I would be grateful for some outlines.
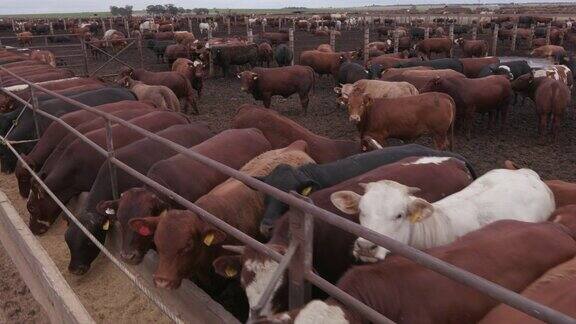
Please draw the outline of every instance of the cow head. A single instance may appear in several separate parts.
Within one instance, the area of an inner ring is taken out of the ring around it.
[[[97,246],[93,243],[75,223],[71,223],[65,233],[65,240],[70,252],[70,260],[68,268],[69,272],[76,275],[83,275],[88,271],[92,263],[96,258],[100,251]],[[113,222],[108,217],[95,213],[83,213],[77,218],[81,223],[91,234],[97,238],[100,243],[104,244],[107,232]]]
[[[307,166],[302,166],[297,168],[284,164],[279,164],[267,177],[259,179],[267,184],[286,192],[294,191],[306,196],[321,188],[320,184],[301,171]],[[267,195],[264,200],[266,207],[261,223],[260,230],[264,236],[269,236],[276,220],[288,210],[288,206],[282,202],[272,197]]]
[[[100,215],[115,219],[119,222],[121,235],[121,256],[123,260],[129,263],[136,264],[140,263],[142,259],[152,244],[152,236],[148,235],[141,235],[130,226],[131,219],[147,216],[154,217],[159,215],[169,207],[167,203],[150,190],[143,188],[133,188],[122,193],[119,200],[101,201],[97,206],[97,211]]]
[[[245,71],[241,73],[236,76],[241,80],[241,91],[245,92],[250,93],[253,91],[255,84],[259,78],[259,74],[249,71]]]
[[[534,74],[532,73],[527,73],[523,75],[522,75],[515,80],[514,79],[511,83],[512,90],[520,92],[529,91],[531,87],[533,84],[534,78]]]
[[[156,248],[159,255],[159,262],[154,277],[155,285],[160,288],[175,289],[179,287],[183,278],[188,277],[191,273],[201,279],[210,271],[213,256],[221,250],[221,245],[227,237],[225,233],[208,223],[202,220],[194,213],[186,210],[172,210],[163,212],[160,216],[154,217],[133,218],[129,223],[131,228],[142,236],[153,237]]]
[[[29,227],[33,234],[39,235],[45,233],[54,222],[61,211],[60,207],[56,203],[44,190],[36,181],[32,181],[31,193],[28,199],[27,208],[30,214]]]
[[[278,266],[278,262],[267,256],[261,254],[249,247],[223,246],[226,249],[232,252],[239,253],[239,255],[228,255],[218,257],[213,263],[214,268],[217,273],[226,278],[238,278],[242,287],[245,291],[249,305],[252,308],[257,305],[267,285]],[[274,289],[271,297],[269,301],[263,308],[261,312],[261,316],[268,316],[281,311],[287,310],[288,306],[287,300],[288,296],[287,274],[282,274]],[[287,248],[283,245],[271,244],[266,244],[267,247],[281,254],[285,254]]]
[[[32,177],[30,173],[23,165],[21,161],[18,161],[16,165],[15,172],[15,177],[17,178],[19,190],[20,195],[24,198],[27,198],[30,192],[31,188],[31,183]],[[21,157],[32,169],[37,171],[35,161],[30,160],[27,155],[22,155]]]
[[[188,64],[188,68],[191,73],[198,79],[203,79],[204,77],[204,63],[200,60],[196,60]]]
[[[369,110],[373,103],[372,97],[368,94],[364,94],[362,89],[354,88],[351,92],[348,100],[348,104],[349,122],[356,124],[360,123],[368,110]]]
[[[359,213],[359,219],[361,225],[403,243],[408,244],[413,226],[431,216],[434,210],[433,205],[422,199],[412,196],[421,189],[404,186],[396,182],[387,180],[366,184],[360,184],[367,190],[363,196],[351,191],[341,191],[331,194],[331,200],[335,207],[347,214],[354,214]],[[354,256],[365,262],[374,262],[378,260],[383,260],[389,251],[363,238],[358,238],[355,243],[353,251]]]
[[[119,72],[118,77],[116,80],[116,84],[117,83],[121,80],[126,77],[129,77],[134,78],[134,71],[132,68],[126,67]]]
[[[491,66],[489,67],[492,72],[493,75],[505,75],[507,76],[509,80],[514,80],[514,76],[512,72],[511,71],[510,67],[509,67],[505,65],[500,65],[495,67]]]

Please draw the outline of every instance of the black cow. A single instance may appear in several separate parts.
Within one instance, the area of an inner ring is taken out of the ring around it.
[[[558,58],[557,59],[560,65],[561,64],[567,66],[571,71],[575,82],[576,80],[576,56],[572,56],[568,57],[567,56],[563,56]]]
[[[59,35],[55,35],[53,36],[49,36],[47,37],[50,43],[67,43],[71,42],[71,38],[67,36]]]
[[[458,72],[463,73],[463,66],[461,62],[457,59],[447,58],[440,58],[442,59],[437,59],[425,61],[410,61],[397,63],[395,67],[400,68],[412,67],[419,66],[427,66],[431,67],[435,69],[451,69]]]
[[[274,52],[274,57],[279,67],[292,65],[291,64],[293,58],[293,54],[289,47],[285,44],[281,44],[276,47],[276,48]]]
[[[109,165],[103,164],[90,191],[79,220],[102,244],[106,237],[108,226],[104,226],[107,222],[114,221],[114,215],[106,212],[106,208],[99,210],[102,206],[99,202],[113,199],[110,185],[111,181]],[[176,155],[176,152],[165,145],[149,139],[142,139],[120,149],[116,153],[116,158],[143,174],[147,173],[148,169],[157,162]],[[65,239],[71,254],[71,258],[68,270],[79,275],[85,273],[99,253],[99,249],[90,241],[76,225],[72,224],[65,233]],[[201,124],[174,125],[156,134],[160,136],[186,147],[191,147],[196,145],[212,136],[212,132],[205,126]],[[117,173],[118,191],[122,192],[134,187],[138,187],[143,185],[140,181],[118,168]],[[128,261],[140,261],[143,256],[128,256],[121,252],[122,258]],[[127,239],[132,233],[122,233],[125,239],[123,242],[131,242]],[[122,249],[126,252],[131,249]]]
[[[155,53],[157,61],[163,61],[164,59],[165,52],[167,47],[170,45],[176,44],[175,41],[171,40],[160,40],[150,39],[148,40],[147,41],[147,48],[151,50]]]
[[[314,191],[329,187],[383,165],[389,164],[413,156],[434,156],[453,157],[465,162],[471,174],[475,178],[476,174],[472,166],[465,158],[458,154],[449,152],[436,150],[416,144],[410,144],[399,146],[387,147],[382,149],[356,155],[337,161],[320,165],[314,164],[309,164],[296,168],[281,164],[266,177],[259,180],[286,192],[295,191],[307,196]],[[266,209],[260,225],[261,234],[268,235],[276,220],[288,210],[288,206],[271,196],[265,196]]]
[[[425,35],[425,29],[421,27],[414,27],[416,28],[412,28],[410,32],[412,39],[424,39]]]
[[[526,74],[531,72],[531,69],[526,60],[520,60],[516,61],[505,62],[498,64],[491,64],[484,67],[479,73],[478,78],[480,78],[492,75],[508,75],[511,79],[516,79],[522,75]]]
[[[249,44],[247,45],[219,45],[211,47],[211,53],[214,63],[222,68],[225,77],[229,75],[229,70],[232,65],[242,65],[249,64],[253,67],[256,67],[258,62],[258,45],[254,44]]]
[[[108,87],[70,96],[68,97],[89,106],[94,106],[126,100],[136,100],[135,95],[128,89],[113,87]],[[36,138],[35,129],[35,125],[32,110],[26,109],[18,120],[17,124],[8,135],[6,139],[14,141],[29,140]],[[65,102],[59,99],[51,99],[45,101],[39,105],[39,109],[58,117],[67,113],[81,109],[76,106]],[[13,172],[16,164],[16,156],[5,146],[1,146],[0,151],[1,171],[7,173]],[[0,126],[3,132],[7,130],[4,127],[17,117],[21,110],[17,110],[13,113],[6,114],[0,117]],[[52,121],[45,117],[37,115],[40,136]],[[34,142],[15,145],[18,152],[28,154],[35,144]]]
[[[373,64],[368,67],[369,72],[369,78],[372,79],[379,79],[381,76],[384,69],[384,66],[381,64]]]
[[[338,74],[338,82],[341,84],[350,84],[354,83],[359,80],[366,79],[370,78],[369,72],[361,65],[357,63],[349,62],[345,62],[341,64]]]

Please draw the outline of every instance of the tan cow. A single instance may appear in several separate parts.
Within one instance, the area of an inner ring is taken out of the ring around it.
[[[142,235],[149,236],[153,235],[159,256],[159,264],[154,276],[155,284],[159,287],[173,289],[179,287],[182,279],[191,275],[199,279],[199,283],[203,286],[209,286],[220,279],[212,270],[212,262],[218,257],[227,253],[219,247],[223,244],[233,244],[238,242],[235,238],[227,236],[225,232],[206,222],[191,211],[172,210],[164,213],[157,217],[134,218],[129,223],[131,227]],[[196,201],[197,205],[234,227],[251,236],[259,238],[260,234],[259,229],[260,219],[264,211],[264,194],[249,187],[237,179],[230,178]],[[266,152],[253,159],[241,168],[240,172],[253,177],[261,177],[267,175],[280,164],[286,164],[296,167],[306,163],[315,163],[305,152],[307,148],[306,142],[299,140],[284,148]]]
[[[123,85],[131,90],[135,94],[139,101],[144,101],[149,102],[158,109],[180,112],[181,111],[180,102],[172,90],[165,86],[159,85],[147,85],[140,81],[136,81],[129,77],[125,77],[122,81]]]
[[[340,94],[342,103],[348,105],[349,112],[352,117],[352,111],[357,111],[362,100],[362,95],[367,94],[374,98],[396,98],[420,94],[414,86],[407,82],[392,82],[376,80],[360,80],[352,84],[346,84],[339,88],[338,87],[334,88],[335,93]]]
[[[534,49],[530,54],[535,57],[542,57],[544,58],[560,56],[565,56],[567,53],[565,49],[561,46],[553,45],[545,45]]]
[[[53,67],[56,67],[56,62],[54,54],[52,52],[45,50],[36,50],[32,52],[31,51],[30,58],[33,60],[37,60],[45,63],[48,64]]]

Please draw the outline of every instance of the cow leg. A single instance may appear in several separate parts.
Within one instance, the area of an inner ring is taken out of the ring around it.
[[[192,94],[189,94],[186,100],[190,106],[193,114],[197,115],[199,114],[199,110],[197,104],[197,103]]]
[[[447,133],[443,133],[445,134],[436,134],[433,136],[436,148],[436,149],[441,150],[446,150],[448,146],[449,142],[448,138]]]
[[[303,95],[302,92],[299,96],[302,108],[303,108],[305,114],[307,114],[307,111],[309,103],[309,98],[308,93],[304,93]]]
[[[557,143],[559,139],[559,130],[561,122],[561,115],[552,115],[552,131],[554,139],[555,142]]]
[[[546,133],[547,118],[547,114],[545,113],[541,113],[538,117],[539,122],[538,129],[538,134],[542,136],[544,136]]]
[[[271,104],[271,99],[272,95],[269,93],[264,93],[263,96],[263,103],[266,108],[270,108]]]

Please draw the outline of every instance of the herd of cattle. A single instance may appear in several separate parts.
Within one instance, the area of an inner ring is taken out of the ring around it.
[[[96,79],[74,77],[68,70],[56,68],[51,52],[37,51],[28,54],[0,50],[0,66],[41,86],[133,124],[284,191],[308,196],[316,206],[429,254],[572,316],[576,316],[574,286],[576,282],[576,184],[558,180],[542,180],[535,171],[519,168],[509,160],[503,167],[479,176],[465,156],[444,150],[453,144],[454,126],[461,124],[469,136],[477,112],[504,121],[516,92],[534,100],[541,134],[548,130],[548,116],[555,136],[570,101],[576,62],[560,45],[545,45],[534,50],[533,55],[551,58],[557,65],[533,70],[526,61],[501,62],[498,57],[487,57],[484,41],[458,41],[466,58],[450,58],[455,43],[448,38],[434,37],[411,42],[410,50],[393,54],[388,41],[370,43],[368,65],[356,61],[363,53],[334,51],[328,44],[300,53],[299,65],[290,65],[292,55],[281,32],[256,46],[239,38],[200,42],[206,56],[174,57],[171,72],[151,72],[144,69],[123,69],[113,84]],[[117,170],[118,199],[114,199],[111,188],[112,176],[105,157],[60,124],[36,114],[2,92],[0,99],[0,131],[58,200],[66,204],[83,192],[89,193],[78,214],[79,221],[103,243],[112,224],[120,228],[122,260],[137,265],[151,248],[160,255],[153,282],[160,288],[177,289],[184,279],[190,279],[240,319],[247,319],[249,308],[256,306],[279,263],[249,247],[239,246],[237,240],[182,206],[169,195],[139,181],[123,170]],[[395,322],[526,323],[534,320],[484,295],[339,228],[320,221],[314,221],[313,266],[316,273]],[[117,159],[283,255],[290,244],[289,219],[299,211],[232,178],[121,125],[114,125],[111,132]],[[239,73],[240,88],[262,101],[267,108],[246,104],[239,107],[229,129],[216,133],[180,112],[199,113],[197,98],[201,94],[207,56],[227,74],[233,65],[256,64],[263,48],[278,61],[279,68],[259,67]],[[272,96],[299,95],[303,109],[307,109],[316,83],[323,74],[334,77],[339,104],[347,107],[350,121],[358,126],[361,141],[328,139],[269,109]],[[363,322],[359,313],[313,287],[314,300],[301,309],[288,309],[287,275],[282,275],[257,323]],[[62,209],[5,144],[0,149],[1,171],[15,174],[21,196],[27,199],[31,231],[40,236],[58,219]],[[39,93],[38,108],[62,120],[102,148],[107,148],[106,120],[65,101]],[[86,274],[100,250],[71,222],[64,236],[70,252],[69,272],[79,275]],[[4,70],[0,70],[0,86],[25,100],[30,100],[30,88]],[[387,137],[410,141],[427,134],[433,137],[437,150],[414,144],[385,147]],[[176,44],[201,49],[193,36],[187,35]],[[442,52],[447,58],[429,59]]]

